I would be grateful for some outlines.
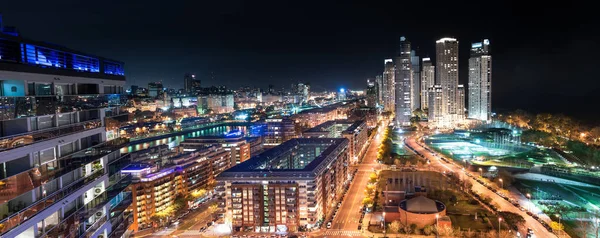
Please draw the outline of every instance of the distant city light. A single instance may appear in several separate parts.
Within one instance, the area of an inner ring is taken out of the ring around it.
[[[344,93],[345,91],[344,87],[343,89],[342,87],[340,90],[341,93]]]

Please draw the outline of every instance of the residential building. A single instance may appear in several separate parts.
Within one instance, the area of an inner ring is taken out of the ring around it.
[[[457,88],[457,114],[459,118],[464,118],[465,116],[465,89],[464,85],[460,84],[459,84]]]
[[[345,138],[349,140],[348,152],[351,163],[358,163],[361,159],[366,151],[368,144],[368,133],[366,121],[362,120],[353,121],[347,120],[336,120],[323,123],[315,127],[305,131],[301,134],[305,138]]]
[[[392,59],[385,59],[384,62],[384,69],[382,81],[383,86],[382,90],[383,96],[382,94],[383,101],[384,111],[394,112],[395,108],[395,72],[396,68]]]
[[[489,40],[485,39],[481,42],[473,43],[471,47],[471,55],[469,59],[469,76],[468,89],[469,93],[468,112],[468,117],[471,118],[484,121],[491,121],[491,104],[492,100],[491,96],[492,88],[492,59],[489,47],[490,47]]]
[[[377,94],[378,90],[376,81],[373,79],[368,79],[367,82],[366,98],[367,106],[370,107],[375,108],[377,105],[377,99],[378,95]]]
[[[421,103],[421,89],[420,85],[421,83],[420,81],[421,77],[420,58],[413,49],[411,52],[412,76],[411,81],[411,111],[422,108]]]
[[[118,61],[100,57],[48,43],[26,39],[14,32],[6,33],[3,27],[0,31],[0,237],[99,237],[121,237],[129,225],[130,217],[123,209],[131,202],[130,194],[122,190],[132,181],[121,176],[119,170],[129,163],[128,157],[121,155],[118,149],[127,141],[123,139],[108,140],[105,118],[121,116],[120,106],[126,102],[122,94],[125,83],[124,64]]]
[[[214,113],[220,114],[225,113],[230,113],[234,111],[234,98],[233,94],[229,92],[223,93],[216,93],[202,94],[198,96],[198,103],[197,107],[200,114],[205,114],[210,111]]]
[[[231,162],[233,165],[238,164],[247,160],[251,157],[250,143],[240,134],[233,133],[223,136],[205,136],[189,138],[180,143],[184,150],[193,150],[199,147],[204,147],[208,145],[221,145],[226,151],[230,151],[231,155]]]
[[[172,211],[175,200],[177,196],[181,196],[192,195],[202,189],[209,189],[215,186],[216,182],[215,179],[218,174],[231,167],[231,153],[219,145],[209,145],[199,147],[169,159],[165,166],[154,165],[145,163],[137,163],[130,165],[122,170],[122,174],[132,176],[133,182],[128,189],[132,192],[133,201],[128,209],[133,215],[133,220],[130,230],[137,231],[152,227],[155,222],[151,218],[156,215],[164,217],[165,221],[169,215],[167,211]],[[205,197],[201,197],[193,201],[188,205],[193,206],[205,199]]]
[[[435,85],[435,67],[432,63],[431,59],[429,58],[423,58],[422,60],[422,64],[423,68],[421,74],[421,108],[424,109],[429,108],[429,98],[428,93],[429,89]]]
[[[287,141],[280,145],[231,168],[221,173],[217,178],[217,193],[220,212],[224,217],[222,221],[236,230],[251,230],[257,232],[270,232],[297,231],[318,226],[325,218],[333,215],[333,208],[330,204],[335,204],[343,198],[344,184],[348,181],[349,171],[347,166],[348,160],[348,140],[344,138],[325,138],[313,139],[299,138]]]
[[[405,126],[410,125],[410,119],[412,115],[411,94],[412,90],[411,88],[412,78],[411,49],[411,45],[409,41],[407,41],[405,37],[400,37],[400,48],[399,53],[395,60],[395,111],[396,125],[401,126]]]
[[[453,38],[442,38],[436,42],[436,77],[438,81],[437,83],[442,86],[442,91],[443,95],[442,100],[442,108],[443,124],[448,126],[461,121],[463,119],[458,112],[458,96],[457,92],[458,88],[458,79],[459,75],[458,68],[458,41]]]
[[[383,76],[381,75],[377,75],[375,78],[376,85],[377,91],[377,99],[376,101],[378,105],[382,105],[383,103]]]
[[[353,104],[345,102],[341,102],[333,104],[323,107],[306,110],[292,116],[292,120],[294,120],[296,124],[303,128],[311,128],[316,126],[327,121],[341,119],[347,119],[349,111],[353,106]]]
[[[429,105],[428,114],[428,120],[433,124],[432,127],[444,122],[443,109],[442,111],[443,105],[443,87],[440,85],[435,85],[429,88],[428,93],[428,101]]]
[[[289,118],[285,117],[286,118],[269,118],[265,119],[267,129],[264,135],[264,143],[265,147],[273,147],[278,145],[286,141],[297,137],[296,136],[294,121]]]

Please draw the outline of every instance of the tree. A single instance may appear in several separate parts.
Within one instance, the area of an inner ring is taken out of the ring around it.
[[[372,172],[369,176],[369,181],[370,183],[374,183],[376,182],[378,177],[376,173],[374,172]]]
[[[431,235],[434,229],[433,228],[431,225],[426,225],[423,229],[423,234],[427,236]]]
[[[500,213],[499,211],[499,216],[504,218],[505,222],[510,225],[513,226],[519,226],[525,224],[525,219],[520,215],[519,214],[505,211],[501,211]]]
[[[218,204],[211,204],[208,208],[209,213],[211,213],[211,214],[217,211],[218,209]]]
[[[389,224],[388,229],[387,227],[387,231],[391,233],[395,233],[399,232],[401,228],[401,224],[400,221],[396,220]]]
[[[562,231],[564,229],[564,225],[561,223],[555,222],[557,221],[553,221],[550,223],[550,227],[554,230],[557,231]]]
[[[373,202],[372,198],[368,197],[365,197],[362,202],[363,205],[366,206],[370,206],[374,203]]]

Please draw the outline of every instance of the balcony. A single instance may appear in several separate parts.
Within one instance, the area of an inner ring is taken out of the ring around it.
[[[122,213],[110,219],[112,230],[108,237],[111,238],[116,238],[120,237],[127,231],[133,220],[133,214],[131,213]]]
[[[67,125],[60,127],[50,128],[42,130],[33,131],[16,135],[9,136],[0,138],[0,152],[37,143],[76,133],[101,127],[102,124],[100,119],[96,119],[79,123]],[[0,113],[0,117],[2,117],[1,111]]]
[[[117,106],[125,104],[127,99],[125,95],[115,94],[97,94],[93,95],[72,95],[60,96],[56,95],[42,96],[26,96],[8,97],[6,96],[0,97],[0,120],[8,120],[20,118],[47,115],[52,115],[58,113],[62,113],[96,109]]]
[[[104,174],[104,170],[99,170],[86,177],[81,178],[68,185],[56,192],[49,195],[42,199],[37,201],[26,207],[21,209],[17,212],[10,214],[5,218],[0,221],[0,235],[1,235],[9,231],[15,227],[28,220],[35,216],[49,207],[59,202],[64,198],[79,190],[81,188],[85,186],[94,182]]]

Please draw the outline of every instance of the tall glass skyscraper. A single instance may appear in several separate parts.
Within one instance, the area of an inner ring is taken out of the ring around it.
[[[469,79],[468,84],[469,90],[468,117],[471,118],[486,121],[491,120],[491,96],[492,86],[491,88],[492,80],[492,59],[489,48],[489,40],[485,39],[481,42],[476,42],[471,45],[471,54],[469,60]]]
[[[411,52],[411,45],[409,41],[407,41],[405,37],[400,37],[400,49],[395,61],[395,66],[396,70],[395,77],[395,109],[396,125],[410,125],[410,119],[412,114],[411,91],[412,75]]]

